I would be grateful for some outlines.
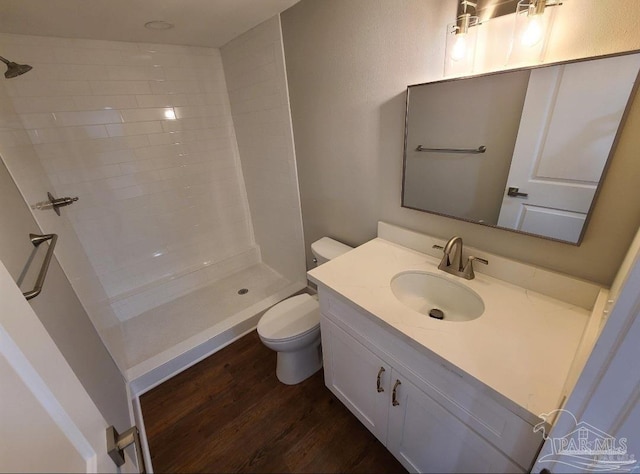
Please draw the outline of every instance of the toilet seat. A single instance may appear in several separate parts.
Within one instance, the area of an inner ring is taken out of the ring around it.
[[[305,293],[285,299],[268,310],[261,318],[257,326],[257,331],[261,338],[268,341],[278,341],[282,342],[303,336],[315,330],[319,327],[320,318],[319,303],[310,295]]]

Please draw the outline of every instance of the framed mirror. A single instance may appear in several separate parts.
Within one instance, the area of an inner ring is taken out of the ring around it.
[[[640,67],[640,52],[630,53],[414,85],[407,88],[402,206],[476,223],[529,234],[579,245],[627,110],[637,86]]]

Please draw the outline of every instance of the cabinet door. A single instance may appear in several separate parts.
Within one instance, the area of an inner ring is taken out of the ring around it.
[[[522,472],[524,471],[498,451],[424,392],[394,370],[392,374],[392,400],[390,404],[388,436],[387,447],[408,470],[414,472]],[[395,399],[397,404],[392,404]]]
[[[321,318],[321,331],[322,337],[325,380],[326,385],[340,400],[381,442],[386,443],[387,422],[390,387],[391,369],[388,365],[348,334],[325,318]]]

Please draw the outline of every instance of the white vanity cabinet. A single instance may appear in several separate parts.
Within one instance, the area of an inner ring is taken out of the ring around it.
[[[541,438],[533,432],[532,425],[502,406],[476,386],[468,384],[461,375],[417,352],[395,334],[330,291],[320,288],[321,328],[326,385],[350,410],[394,455],[411,472],[528,472],[541,443]]]
[[[392,375],[391,366],[355,340],[345,332],[323,318],[321,322],[321,329],[325,375],[325,382],[330,389],[373,434],[384,443],[387,435],[388,410],[390,387],[390,382]]]
[[[515,473],[524,471],[445,409],[426,393],[394,370],[393,375],[393,384],[396,388],[396,405],[391,404],[387,436],[387,447],[408,470],[415,472],[478,472],[482,473],[495,472]]]

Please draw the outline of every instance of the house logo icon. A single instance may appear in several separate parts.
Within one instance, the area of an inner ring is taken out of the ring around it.
[[[538,462],[551,462],[564,464],[584,471],[595,472],[629,472],[638,467],[635,456],[627,454],[627,438],[616,438],[597,428],[583,421],[579,422],[573,414],[566,410],[559,409],[544,413],[539,416],[543,421],[534,426],[534,432],[541,431],[543,437],[548,445],[544,449],[548,452],[540,458]],[[570,418],[572,428],[565,435],[550,437],[545,428],[551,424],[550,420],[561,416]]]

